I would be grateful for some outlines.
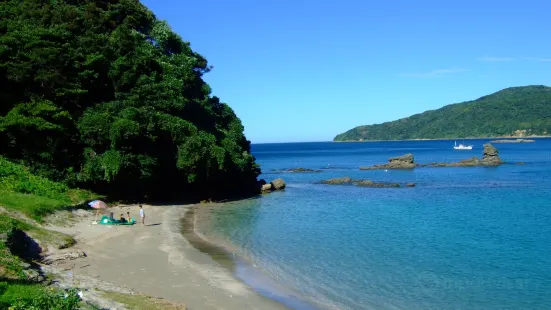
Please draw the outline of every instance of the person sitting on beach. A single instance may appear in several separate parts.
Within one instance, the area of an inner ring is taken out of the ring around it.
[[[120,217],[120,222],[125,223],[126,223],[126,219],[124,218],[124,214],[121,214]]]
[[[110,216],[109,217],[110,221],[114,222],[115,221],[114,217],[114,213],[112,212],[110,212]]]
[[[130,214],[131,213],[127,212],[127,216],[128,222],[131,222],[131,219]]]

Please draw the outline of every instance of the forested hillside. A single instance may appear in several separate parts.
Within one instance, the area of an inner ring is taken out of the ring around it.
[[[448,105],[436,110],[428,111],[391,122],[356,127],[335,137],[333,141],[388,140],[424,139],[453,138],[484,137],[536,135],[551,135],[551,88],[544,86],[525,86],[508,88],[487,96],[482,97],[477,100]]]
[[[127,199],[221,198],[231,195],[250,194],[255,188],[259,169],[250,153],[250,143],[244,135],[242,123],[230,107],[211,94],[211,88],[201,77],[212,69],[205,58],[191,49],[190,44],[174,33],[166,22],[159,20],[138,0],[75,1],[63,0],[12,0],[0,2],[0,154],[9,160],[28,166],[31,172],[64,183]]]

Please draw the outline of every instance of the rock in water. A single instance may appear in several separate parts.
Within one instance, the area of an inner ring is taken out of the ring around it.
[[[284,180],[280,178],[279,178],[272,181],[271,184],[273,188],[273,190],[283,190],[286,186],[286,184]]]
[[[414,162],[414,158],[413,154],[409,153],[407,154],[395,157],[390,158],[387,160],[391,163],[411,164],[415,163]]]
[[[316,170],[308,168],[290,168],[292,169],[287,169],[286,172],[304,173],[311,172],[321,172],[321,170]]]
[[[264,192],[268,192],[272,190],[272,185],[273,184],[270,183],[262,185],[261,189],[263,193]]]
[[[360,167],[360,170],[366,170],[389,169],[412,169],[417,166],[414,161],[414,156],[410,153],[395,157],[389,158],[387,164],[382,164],[366,167]]]
[[[365,187],[384,188],[400,187],[400,184],[396,183],[380,183],[369,180],[360,180],[358,181],[354,181],[354,184],[358,186]]]
[[[493,145],[488,143],[489,144],[484,144],[483,157],[480,161],[480,164],[492,166],[493,165],[499,165],[503,163],[501,159],[498,154],[498,150]]]
[[[320,182],[323,184],[339,185],[342,184],[348,184],[352,182],[352,179],[349,177],[340,177],[338,178],[334,178],[322,181]]]
[[[483,145],[484,149],[483,150],[483,155],[484,157],[489,156],[498,156],[498,152],[497,148],[496,148],[491,144],[488,143]]]

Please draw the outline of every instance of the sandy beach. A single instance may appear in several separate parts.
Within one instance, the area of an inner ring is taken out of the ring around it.
[[[85,251],[86,257],[63,262],[55,266],[58,271],[62,270],[74,277],[79,277],[108,282],[125,290],[142,293],[154,297],[185,304],[187,309],[288,309],[281,304],[261,295],[234,277],[229,269],[222,266],[206,254],[198,250],[185,239],[181,232],[182,219],[192,206],[154,206],[144,205],[146,220],[145,227],[141,223],[131,226],[115,226],[93,225],[94,217],[86,216],[71,227],[50,227],[50,228],[73,236],[78,241],[73,249]],[[123,206],[114,208],[114,214],[130,212],[132,217],[138,218],[138,206]]]

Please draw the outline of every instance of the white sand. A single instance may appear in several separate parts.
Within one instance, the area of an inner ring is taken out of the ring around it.
[[[234,278],[230,272],[215,262],[207,255],[194,248],[180,233],[180,221],[190,206],[155,206],[143,205],[146,216],[146,227],[139,223],[132,226],[116,226],[92,225],[93,217],[87,217],[75,226],[68,228],[56,227],[57,230],[74,236],[78,243],[75,247],[84,251],[88,257],[68,262],[63,266],[77,275],[91,276],[98,279],[121,285],[123,287],[155,297],[183,303],[190,309],[288,309],[282,305],[259,294],[243,283]],[[139,218],[137,206],[130,206],[131,216],[137,219]],[[127,207],[121,209],[117,207],[113,210],[117,219],[121,212],[126,215]]]

